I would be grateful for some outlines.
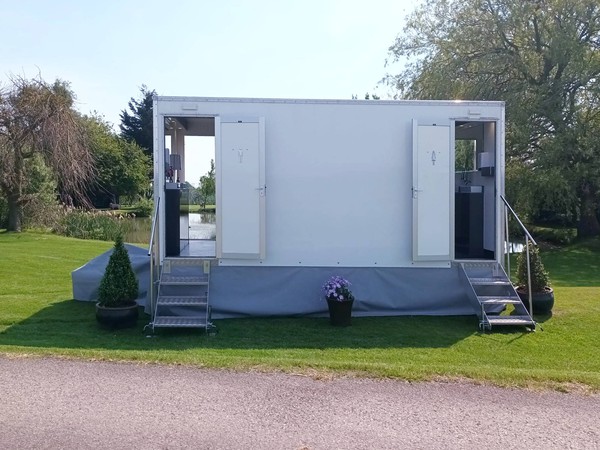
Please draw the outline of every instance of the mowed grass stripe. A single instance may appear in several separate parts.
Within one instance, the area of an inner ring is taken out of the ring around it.
[[[532,333],[511,330],[484,334],[478,333],[476,317],[402,317],[354,318],[352,328],[331,328],[326,318],[252,318],[215,321],[219,329],[218,336],[206,336],[195,330],[160,330],[155,337],[149,338],[141,330],[148,320],[145,315],[136,329],[113,331],[100,329],[96,324],[93,304],[73,301],[70,272],[112,246],[109,242],[85,241],[35,233],[0,233],[0,351],[13,354],[56,355],[89,359],[122,360],[152,363],[182,364],[213,368],[297,372],[319,377],[331,374],[388,377],[415,380],[467,378],[502,385],[539,386],[564,388],[576,384],[600,392],[600,360],[597,356],[600,340],[600,273],[595,268],[600,260],[600,247],[597,240],[542,254],[554,284],[557,299],[553,317],[538,317],[544,330]],[[574,260],[584,262],[571,269]],[[59,259],[43,257],[60,255]]]

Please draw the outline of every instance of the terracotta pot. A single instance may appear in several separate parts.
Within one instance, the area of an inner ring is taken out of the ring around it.
[[[548,287],[542,292],[532,292],[532,298],[533,314],[547,314],[551,312],[554,304],[554,299],[553,288]],[[527,290],[520,287],[516,289],[518,295],[528,311],[531,313],[529,310],[529,295]]]
[[[351,326],[351,315],[353,300],[349,301],[340,301],[327,299],[330,317],[330,321],[331,325],[338,326]]]
[[[119,307],[107,307],[101,306],[98,302],[96,305],[96,318],[99,323],[104,326],[112,329],[121,328],[133,327],[136,325],[139,313],[137,304],[135,302],[130,305]]]

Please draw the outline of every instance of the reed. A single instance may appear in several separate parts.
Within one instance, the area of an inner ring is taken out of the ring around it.
[[[110,241],[115,240],[118,235],[126,236],[135,226],[134,222],[135,216],[134,214],[115,213],[111,211],[71,209],[66,211],[63,217],[57,223],[54,229],[56,233],[64,236],[82,239],[88,239]]]

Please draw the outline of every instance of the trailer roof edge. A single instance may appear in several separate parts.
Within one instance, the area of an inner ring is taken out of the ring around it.
[[[272,103],[293,104],[297,103],[302,104],[334,104],[395,105],[407,104],[412,105],[436,105],[440,106],[444,105],[453,106],[459,105],[468,106],[482,106],[505,107],[505,101],[458,100],[369,100],[347,99],[303,99],[281,98],[255,98],[233,97],[199,97],[177,96],[156,96],[155,99],[160,102],[168,102],[172,101],[183,102],[196,102],[241,103]]]

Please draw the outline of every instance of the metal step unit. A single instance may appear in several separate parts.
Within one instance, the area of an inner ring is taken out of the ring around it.
[[[215,260],[211,258],[195,258],[167,257],[163,261],[158,282],[158,290],[153,312],[152,322],[148,325],[153,331],[157,328],[195,328],[204,329],[208,332],[214,328],[210,316],[210,272]]]
[[[536,323],[525,307],[515,290],[509,278],[501,265],[496,262],[460,262],[459,272],[464,285],[467,290],[469,299],[479,319],[479,327],[482,331],[490,330],[495,326],[513,326],[526,327],[532,330],[536,329]]]

